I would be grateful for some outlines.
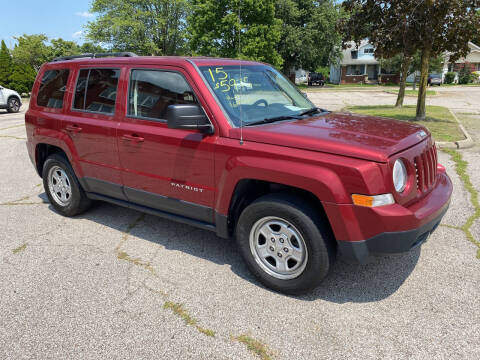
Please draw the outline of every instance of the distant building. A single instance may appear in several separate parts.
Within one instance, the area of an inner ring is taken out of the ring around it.
[[[398,83],[400,78],[399,74],[393,72],[388,69],[381,67],[380,62],[376,59],[374,54],[375,48],[367,40],[363,40],[358,47],[353,41],[348,48],[342,51],[342,57],[337,64],[331,64],[330,69],[330,82],[337,84],[362,83],[366,84],[371,83]]]
[[[472,72],[480,71],[480,46],[477,45],[471,42],[469,42],[470,53],[464,58],[459,59],[454,63],[450,63],[448,53],[445,59],[446,67],[444,70],[458,72],[463,68],[464,64],[469,64]]]

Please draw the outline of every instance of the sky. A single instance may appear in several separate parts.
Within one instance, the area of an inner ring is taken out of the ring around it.
[[[12,48],[15,42],[12,37],[27,34],[37,34],[42,33],[48,36],[49,39],[61,37],[65,40],[74,40],[81,44],[84,40],[82,35],[83,27],[88,21],[93,19],[93,15],[88,13],[91,4],[91,0],[21,0],[14,1],[6,0],[0,0],[0,40],[4,40],[9,48]]]

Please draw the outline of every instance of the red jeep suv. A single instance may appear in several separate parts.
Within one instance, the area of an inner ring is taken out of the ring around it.
[[[425,128],[411,123],[344,113],[333,113],[316,107],[283,75],[267,64],[227,59],[172,57],[139,57],[131,53],[112,54],[91,54],[60,58],[42,66],[34,85],[29,109],[25,116],[28,152],[53,207],[62,215],[73,216],[85,211],[93,200],[106,201],[209,230],[224,238],[235,237],[241,254],[252,273],[265,285],[275,290],[291,294],[306,292],[319,284],[331,268],[337,253],[364,263],[371,254],[405,252],[423,243],[440,222],[448,207],[453,186],[443,167],[437,163],[437,152],[431,136]]]

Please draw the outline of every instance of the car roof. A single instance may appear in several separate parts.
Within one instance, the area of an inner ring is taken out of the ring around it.
[[[70,64],[89,65],[110,65],[119,64],[157,65],[161,64],[166,65],[183,65],[188,62],[192,62],[198,66],[239,65],[247,66],[248,65],[256,65],[265,64],[258,62],[243,60],[222,58],[204,57],[165,56],[134,56],[132,57],[113,57],[91,58],[86,57],[82,58],[59,60],[49,63],[49,65],[65,64],[72,65]]]

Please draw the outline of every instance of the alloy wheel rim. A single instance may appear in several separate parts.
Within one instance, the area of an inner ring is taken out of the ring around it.
[[[10,102],[10,107],[14,112],[15,110],[15,112],[19,110],[19,104],[18,100],[14,99],[13,98]]]
[[[56,203],[62,206],[66,206],[70,204],[72,195],[71,181],[65,171],[61,167],[57,166],[53,166],[49,171],[48,176],[48,184],[50,192],[52,197]]]
[[[251,252],[257,264],[268,274],[278,279],[286,280],[295,278],[301,275],[305,269],[308,259],[308,251],[303,237],[293,224],[284,219],[277,217],[270,216],[259,219],[253,226],[250,232],[249,240]]]

